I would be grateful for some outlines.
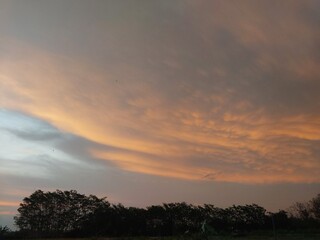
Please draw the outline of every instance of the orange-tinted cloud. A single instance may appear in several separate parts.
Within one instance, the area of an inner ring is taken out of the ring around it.
[[[196,180],[208,180],[249,183],[302,182],[320,182],[319,143],[320,139],[319,114],[316,110],[319,106],[319,72],[316,67],[319,63],[317,56],[312,55],[316,28],[298,10],[301,6],[308,13],[310,7],[301,3],[279,3],[279,8],[275,9],[265,2],[262,6],[252,1],[241,4],[222,1],[196,2],[186,2],[185,15],[180,15],[177,24],[168,26],[155,17],[153,22],[144,22],[133,13],[127,19],[133,19],[132,28],[116,21],[110,28],[112,39],[103,43],[97,40],[100,45],[99,60],[89,53],[87,61],[85,55],[59,53],[11,38],[1,39],[2,48],[6,50],[6,56],[1,56],[0,79],[1,107],[18,110],[42,119],[61,129],[102,145],[115,147],[118,151],[102,148],[89,150],[93,157],[106,160],[125,170],[169,177]],[[91,31],[105,39],[109,33],[98,22],[98,30]],[[145,34],[151,27],[158,27],[160,37],[155,33]],[[118,23],[124,28],[117,30]]]
[[[14,207],[19,206],[19,203],[17,202],[4,201],[0,201],[0,207]]]

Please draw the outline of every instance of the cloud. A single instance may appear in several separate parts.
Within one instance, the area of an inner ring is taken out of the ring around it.
[[[72,178],[76,179],[81,179],[82,183],[86,180],[86,177],[91,176],[91,172],[99,170],[108,172],[108,168],[106,164],[102,164],[101,160],[92,158],[89,154],[86,154],[87,148],[98,145],[89,141],[85,141],[80,137],[60,131],[56,128],[42,120],[21,112],[1,109],[0,114],[0,138],[1,144],[0,157],[0,183],[2,191],[0,199],[7,202],[15,202],[23,196],[27,196],[33,191],[40,188],[44,189],[53,190],[64,187],[64,182],[73,182]],[[14,212],[14,206],[4,206],[4,210]],[[69,186],[72,190],[76,187]],[[75,144],[79,148],[74,148]]]
[[[0,205],[1,207],[4,206],[16,206],[20,204],[16,202],[14,202],[4,201],[0,201]]]
[[[95,7],[80,20],[79,16],[86,8],[81,3],[78,10],[72,9],[74,19],[64,12],[60,16],[69,24],[60,29],[55,28],[60,20],[51,15],[43,23],[34,20],[44,18],[41,14],[30,17],[31,23],[43,30],[31,29],[32,34],[25,32],[19,35],[16,27],[11,35],[1,39],[0,78],[1,106],[26,113],[49,123],[56,129],[52,132],[10,130],[17,137],[32,141],[58,141],[52,146],[85,162],[104,160],[108,166],[135,172],[184,179],[248,183],[309,182],[319,182],[319,153],[315,150],[319,145],[319,97],[320,85],[318,80],[319,72],[316,67],[319,63],[316,43],[318,27],[314,14],[308,16],[315,3],[311,1],[286,3],[275,3],[278,7],[271,7],[271,3],[257,3],[250,1],[240,4],[221,1],[177,2],[173,4],[163,3],[132,5],[129,11],[125,4],[101,4],[100,8],[108,11],[106,15]],[[40,37],[48,33],[50,28],[57,34],[56,45],[50,43],[54,40]],[[74,26],[77,30],[82,23],[84,31],[67,32]],[[24,13],[19,17],[29,19],[27,13],[32,9],[20,10]],[[72,50],[64,50],[72,41]],[[38,8],[48,12],[47,5]]]
[[[21,113],[17,111],[11,111],[4,109],[0,109],[0,127],[2,131],[6,131],[7,133],[12,134],[19,138],[26,140],[35,141],[49,141],[51,142],[61,137],[61,134],[58,129],[47,123],[38,119],[33,118]]]
[[[14,134],[19,137],[27,140],[36,141],[44,141],[53,140],[59,137],[60,136],[56,133],[52,132],[32,132],[28,132],[16,130],[7,130],[11,132],[10,133]]]

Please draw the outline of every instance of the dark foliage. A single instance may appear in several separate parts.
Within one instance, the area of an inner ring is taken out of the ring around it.
[[[309,201],[307,202],[297,202],[291,206],[288,210],[292,226],[296,228],[319,228],[320,226],[320,194],[318,194],[318,195]]]
[[[9,229],[7,226],[1,226],[0,224],[0,240],[11,239],[16,238],[17,236],[17,234]]]
[[[32,234],[36,236],[41,236],[45,235],[48,236],[81,231],[88,222],[93,221],[95,217],[106,209],[108,209],[110,205],[104,198],[100,199],[93,195],[87,196],[80,194],[73,190],[71,191],[62,191],[58,190],[54,192],[45,192],[38,190],[29,197],[25,198],[18,209],[19,215],[15,217],[15,222],[21,231]]]
[[[293,211],[289,214],[282,210],[275,213],[267,213],[265,209],[255,204],[240,206],[234,205],[225,209],[206,204],[202,206],[197,206],[185,203],[170,203],[142,208],[126,207],[121,204],[112,205],[104,198],[99,198],[93,195],[88,196],[80,194],[73,190],[69,191],[63,191],[45,192],[38,190],[28,197],[24,198],[18,210],[19,214],[15,218],[15,222],[23,236],[36,237],[55,237],[64,236],[68,237],[109,236],[115,237],[144,236],[151,236],[194,235],[204,239],[209,235],[220,234],[231,234],[240,236],[256,230],[289,229],[303,227],[319,227],[319,210],[320,194],[306,205],[296,204],[292,207]]]
[[[0,239],[2,239],[3,238],[11,232],[9,228],[6,226],[1,226],[0,224]]]

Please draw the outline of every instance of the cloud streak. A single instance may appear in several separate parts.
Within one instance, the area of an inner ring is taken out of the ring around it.
[[[43,23],[30,19],[41,31],[30,28],[31,34],[26,32],[19,36],[15,27],[7,37],[1,38],[0,81],[1,107],[20,111],[46,121],[59,130],[80,137],[66,147],[60,146],[64,151],[68,151],[79,158],[84,155],[94,160],[100,159],[115,167],[134,172],[188,180],[248,183],[320,183],[319,170],[320,116],[317,110],[320,106],[319,57],[317,53],[318,25],[314,1],[282,3],[274,2],[278,7],[271,7],[271,2],[246,1],[242,4],[222,1],[177,1],[171,4],[165,1],[161,3],[132,4],[130,12],[125,4],[99,3],[79,21],[79,14],[85,11],[84,4],[70,16],[65,12],[60,16],[68,24],[58,31],[55,18],[47,18]],[[50,141],[61,136],[54,132],[37,132],[31,133],[14,130],[12,134],[31,141]],[[48,39],[41,40],[41,36],[49,33],[49,25],[57,36],[56,46]],[[97,7],[104,9],[109,8],[115,11],[104,16],[103,11],[98,11]],[[26,14],[29,10],[18,9],[21,18],[28,18]],[[74,31],[63,37],[70,28],[80,29],[79,23],[84,32]],[[74,45],[70,51],[63,50],[73,41]],[[46,12],[48,6],[43,5],[36,7]],[[86,146],[84,151],[79,150],[80,145]]]

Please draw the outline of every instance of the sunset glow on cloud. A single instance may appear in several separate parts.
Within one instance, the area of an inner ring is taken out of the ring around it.
[[[0,151],[0,183],[4,190],[0,205],[11,207],[19,200],[8,190],[16,187],[22,192],[29,188],[19,187],[19,179],[27,177],[32,189],[74,188],[78,187],[70,172],[103,183],[106,174],[141,174],[178,181],[189,181],[197,184],[220,183],[260,185],[269,184],[313,184],[312,193],[320,189],[320,108],[319,1],[149,1],[56,1],[38,2],[1,1],[0,14],[0,130],[3,147]],[[122,200],[119,193],[110,185],[111,198]],[[42,179],[49,181],[48,185],[36,185]],[[103,195],[103,187],[95,190]],[[60,177],[65,182],[54,182]],[[85,191],[91,187],[81,186]]]
[[[135,72],[126,77],[122,76],[121,65],[117,69],[103,70],[95,69],[89,64],[79,63],[32,49],[15,47],[12,61],[3,61],[1,65],[1,79],[3,96],[11,96],[2,100],[4,109],[14,109],[31,115],[46,121],[60,129],[106,146],[120,148],[116,151],[89,149],[93,157],[104,159],[126,170],[158,175],[198,180],[208,179],[221,181],[250,182],[319,182],[319,162],[316,149],[319,143],[320,130],[319,126],[320,116],[316,112],[280,113],[273,113],[270,106],[259,105],[247,98],[239,99],[235,90],[210,93],[206,88],[211,87],[209,80],[203,79],[199,81],[209,81],[203,86],[196,86],[197,80],[172,81],[169,87],[182,96],[171,96],[177,99],[168,100],[166,92],[157,91],[156,84],[148,80],[150,76],[139,69],[129,69]],[[275,105],[273,109],[277,110],[279,106]]]

